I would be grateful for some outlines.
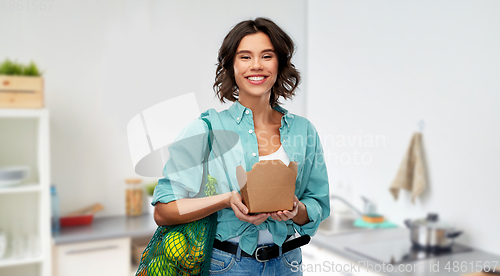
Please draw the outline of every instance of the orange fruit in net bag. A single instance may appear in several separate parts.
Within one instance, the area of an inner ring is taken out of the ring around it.
[[[191,269],[195,268],[195,267],[198,262],[197,260],[192,257],[194,256],[188,255],[186,256],[180,260],[180,264],[185,268],[187,269]]]
[[[195,267],[192,271],[191,269],[191,274],[194,275],[199,274],[201,271],[201,265],[197,267]]]
[[[148,268],[144,267],[135,275],[140,276],[147,276],[147,269]]]
[[[150,250],[145,250],[142,255],[141,260],[142,263],[148,254],[150,252],[148,251]]]
[[[196,262],[200,262],[203,261],[204,257],[203,249],[204,243],[203,241],[192,241],[189,248],[188,254],[193,257],[193,258]]]

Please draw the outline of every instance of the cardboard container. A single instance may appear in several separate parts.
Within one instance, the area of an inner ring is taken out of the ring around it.
[[[288,167],[280,160],[263,160],[254,164],[251,171],[246,172],[241,165],[236,168],[236,173],[238,182],[241,189],[240,192],[242,196],[243,203],[247,206],[249,213],[254,213],[271,212],[283,210],[293,210],[293,205],[295,188],[295,184],[297,172],[297,162],[290,162]]]
[[[43,88],[44,86],[42,77],[16,76],[12,76],[0,75],[0,108],[44,108],[44,99]]]

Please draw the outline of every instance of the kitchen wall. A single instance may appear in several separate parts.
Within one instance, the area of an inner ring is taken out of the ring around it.
[[[51,113],[51,145],[52,179],[59,189],[62,213],[97,202],[103,203],[107,209],[100,216],[124,214],[124,177],[136,176],[131,166],[126,135],[126,124],[135,114],[155,104],[179,95],[195,91],[201,111],[211,107],[221,110],[226,107],[213,98],[212,89],[217,51],[224,36],[231,27],[241,20],[258,16],[269,16],[292,35],[298,45],[295,63],[305,78],[298,97],[286,106],[291,111],[308,117],[321,132],[333,191],[340,181],[350,183],[357,192],[375,201],[380,211],[394,222],[401,223],[403,219],[423,217],[428,212],[438,212],[442,218],[457,224],[466,234],[458,240],[500,255],[495,203],[499,195],[500,112],[497,106],[500,100],[498,76],[500,72],[499,1],[339,1],[270,1],[256,0],[250,4],[240,1],[54,1],[49,11],[31,11],[26,8],[19,11],[0,10],[0,60],[7,57],[24,62],[35,60],[46,72],[46,104]],[[407,193],[402,192],[397,203],[387,191],[419,120],[425,120],[423,138],[429,173],[429,188],[414,206]]]
[[[126,127],[129,120],[135,115],[148,107],[179,95],[195,92],[200,112],[209,108],[220,110],[227,108],[215,99],[212,88],[215,72],[218,50],[225,35],[239,21],[262,16],[271,18],[290,34],[298,45],[295,63],[298,68],[305,68],[305,10],[306,4],[304,0],[254,1],[250,4],[242,1],[154,1],[117,0],[113,1],[57,1],[47,2],[46,11],[35,11],[24,3],[21,10],[0,9],[0,59],[9,58],[24,62],[35,61],[45,71],[46,89],[46,105],[51,114],[51,151],[52,179],[59,190],[62,214],[98,202],[104,204],[106,209],[99,216],[124,214],[124,178],[135,176],[129,154]],[[285,107],[298,114],[304,114],[305,81],[302,90],[293,102],[286,103]]]
[[[500,1],[486,1],[422,0],[416,1],[363,1],[337,0],[333,1],[308,1],[307,18],[308,52],[307,114],[321,133],[332,187],[335,189],[339,182],[350,183],[354,191],[376,201],[380,212],[396,223],[401,223],[406,218],[422,218],[429,212],[437,212],[443,220],[453,222],[466,233],[457,241],[500,255],[500,224],[496,223],[498,211],[496,203],[500,194],[500,145],[500,83],[497,78],[500,74],[500,34],[497,29],[500,24]],[[417,123],[424,120],[423,139],[428,169],[429,187],[413,206],[408,192],[401,192],[398,202],[393,199],[388,189],[396,174],[413,133],[418,130]]]

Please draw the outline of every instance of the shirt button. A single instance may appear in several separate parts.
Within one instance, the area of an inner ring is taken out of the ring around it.
[[[257,154],[256,153],[252,153],[253,156],[255,157]]]
[[[250,113],[248,109],[247,111],[246,109],[245,114],[249,114]]]
[[[282,142],[285,142],[285,139],[283,139]]]
[[[237,120],[238,122],[240,119],[240,117],[238,117]]]
[[[253,130],[251,130],[247,131],[251,134],[253,133]]]

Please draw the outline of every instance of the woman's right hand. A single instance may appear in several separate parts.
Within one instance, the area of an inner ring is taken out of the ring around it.
[[[265,221],[270,215],[269,213],[262,213],[255,215],[248,215],[248,208],[243,204],[241,196],[238,192],[234,191],[232,193],[231,191],[231,196],[229,199],[229,204],[238,219],[251,223],[255,225],[258,225]]]

